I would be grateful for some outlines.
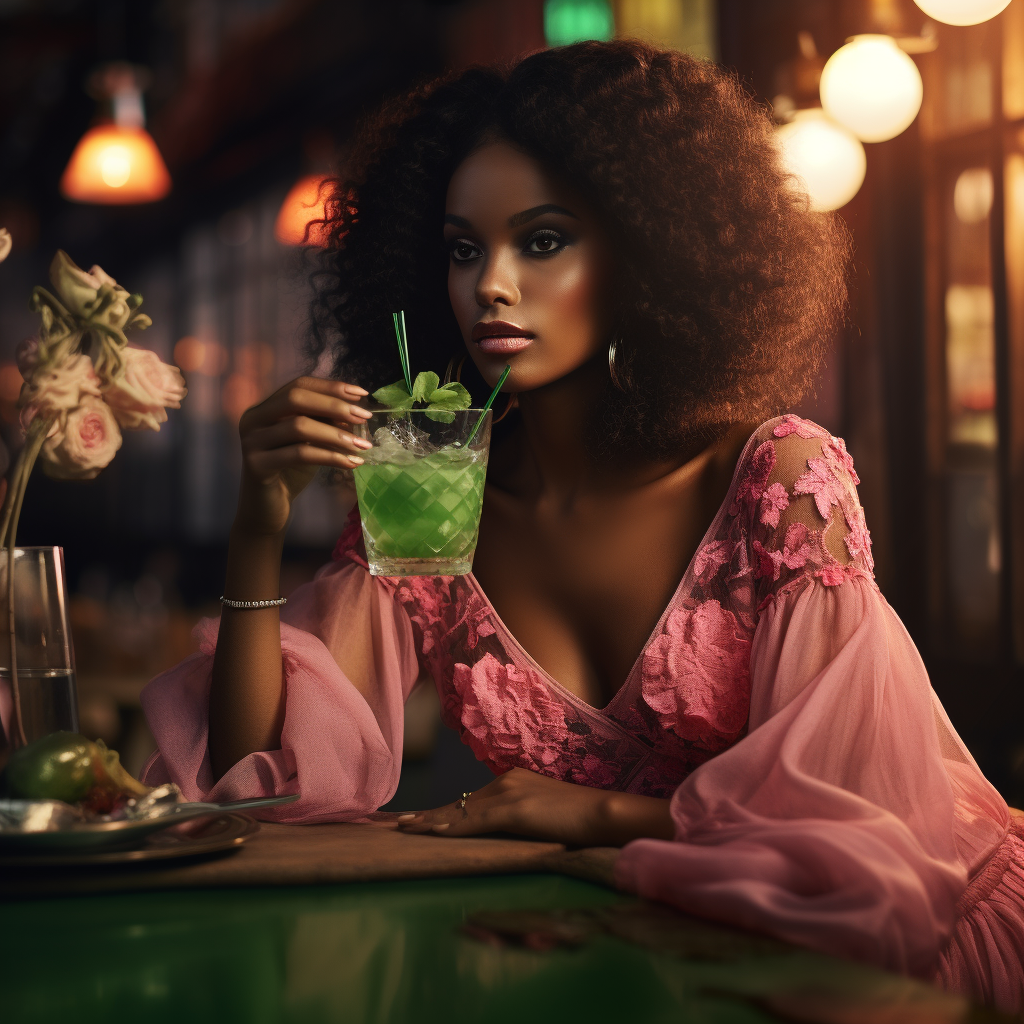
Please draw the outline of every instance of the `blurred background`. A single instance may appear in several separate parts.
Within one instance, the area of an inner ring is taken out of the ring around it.
[[[984,770],[1012,803],[1024,797],[1024,0],[746,0],[0,0],[0,221],[13,235],[13,252],[0,268],[0,430],[10,452],[18,449],[16,344],[36,329],[26,300],[60,247],[84,268],[96,263],[144,300],[155,326],[135,339],[183,369],[190,395],[160,432],[129,432],[118,458],[92,483],[57,483],[37,475],[28,490],[18,542],[64,545],[84,731],[115,745],[136,772],[153,747],[138,705],[144,682],[192,651],[191,629],[200,616],[216,612],[239,473],[237,422],[243,410],[300,372],[317,238],[305,225],[317,216],[317,186],[325,174],[343,167],[359,116],[384,98],[430,75],[583,39],[638,36],[732,68],[776,119],[782,153],[820,208],[838,208],[857,244],[847,326],[834,338],[815,392],[799,410],[845,438],[857,464],[882,590],[918,644],[941,699]],[[409,705],[406,769],[395,807],[441,803],[484,781],[469,752],[437,722],[435,698],[420,690]],[[286,595],[326,561],[352,498],[318,483],[303,496],[289,531],[283,588]]]

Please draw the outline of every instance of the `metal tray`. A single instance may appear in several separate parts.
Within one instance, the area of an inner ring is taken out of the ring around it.
[[[222,804],[206,803],[180,803],[157,817],[132,820],[76,822],[66,827],[45,831],[0,831],[0,858],[23,857],[35,859],[47,854],[58,855],[84,854],[93,857],[103,852],[132,849],[139,846],[148,836],[193,820],[222,816],[226,813],[279,805],[297,800],[297,795],[228,802]]]
[[[34,868],[113,865],[200,856],[222,852],[240,847],[246,840],[259,831],[259,823],[246,815],[231,813],[204,820],[175,824],[159,832],[149,832],[134,848],[112,850],[105,848],[71,849],[16,853],[0,850],[0,868]]]

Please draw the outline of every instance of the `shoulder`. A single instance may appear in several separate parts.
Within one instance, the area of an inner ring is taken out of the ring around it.
[[[755,574],[775,589],[787,581],[813,575],[827,585],[837,584],[853,575],[870,575],[873,571],[869,534],[856,487],[860,480],[844,441],[815,422],[790,414],[767,421],[752,433],[737,467],[729,513],[746,519]]]

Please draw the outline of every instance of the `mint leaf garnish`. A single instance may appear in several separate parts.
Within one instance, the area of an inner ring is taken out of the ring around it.
[[[439,376],[432,372],[426,371],[416,375],[411,396],[403,380],[381,388],[373,393],[373,398],[394,412],[411,410],[415,404],[425,405],[428,418],[441,422],[452,422],[456,411],[470,408],[471,396],[467,389],[456,381],[439,387]]]
[[[413,383],[412,396],[416,402],[425,403],[429,402],[429,396],[433,394],[438,388],[440,381],[437,374],[429,371],[418,373]]]
[[[393,384],[381,388],[373,393],[373,398],[381,404],[393,410],[411,409],[414,401],[407,390],[403,379]]]

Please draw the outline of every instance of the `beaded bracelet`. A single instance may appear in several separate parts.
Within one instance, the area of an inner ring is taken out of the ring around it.
[[[277,599],[267,600],[237,601],[228,599],[222,595],[219,600],[221,604],[233,609],[246,610],[254,610],[282,606],[287,603],[287,598],[282,597]]]

